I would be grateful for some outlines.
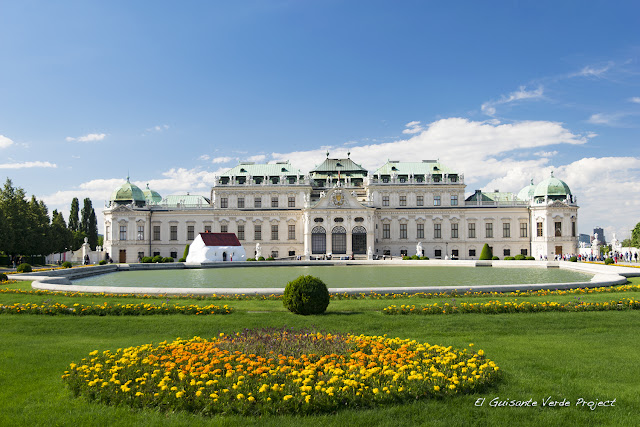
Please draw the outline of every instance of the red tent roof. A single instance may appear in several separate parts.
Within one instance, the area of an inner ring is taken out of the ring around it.
[[[199,233],[202,239],[206,246],[242,246],[238,239],[235,233]]]

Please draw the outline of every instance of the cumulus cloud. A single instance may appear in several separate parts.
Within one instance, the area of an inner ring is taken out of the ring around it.
[[[3,135],[0,135],[0,149],[9,147],[10,146],[14,143],[11,139]]]
[[[67,142],[90,142],[101,141],[105,139],[106,135],[107,134],[101,133],[99,134],[95,133],[91,133],[93,134],[88,134],[83,136],[77,137],[67,137],[65,138]]]
[[[30,161],[28,162],[14,163],[10,163],[0,164],[0,169],[14,169],[35,168],[57,168],[57,165],[49,162],[48,161],[44,162],[40,161]]]
[[[558,154],[558,151],[540,151],[533,153],[537,156],[544,157],[552,157]]]
[[[212,160],[212,163],[216,164],[219,163],[226,163],[230,162],[234,160],[234,158],[230,157],[217,157]]]
[[[265,155],[255,155],[247,158],[247,161],[256,162],[263,162],[268,157]]]
[[[210,156],[206,154],[204,154],[200,156],[199,155],[198,160],[204,161],[208,161],[210,158]]]
[[[407,128],[402,131],[403,134],[415,134],[421,132],[424,128],[420,125],[421,121],[411,121],[404,126]]]
[[[525,86],[521,86],[518,90],[507,95],[503,95],[500,99],[496,100],[488,101],[482,104],[481,107],[482,112],[490,116],[496,115],[496,106],[510,103],[522,100],[531,99],[538,99],[543,97],[544,90],[542,85],[537,87],[539,88],[532,90],[527,90]]]

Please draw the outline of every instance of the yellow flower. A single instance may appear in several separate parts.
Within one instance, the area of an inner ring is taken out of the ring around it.
[[[237,397],[238,400],[241,400],[245,398],[246,397],[242,394],[238,394]]]
[[[434,385],[434,390],[437,391],[441,390],[440,389],[440,387],[436,385],[435,387]]]
[[[283,398],[284,401],[286,401],[294,397],[291,395],[285,395]]]

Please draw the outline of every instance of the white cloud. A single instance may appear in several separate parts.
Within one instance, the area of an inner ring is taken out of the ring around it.
[[[217,157],[212,160],[212,163],[216,164],[219,163],[226,163],[230,162],[234,160],[234,158],[230,157]]]
[[[610,70],[614,65],[614,63],[610,61],[603,65],[586,66],[577,73],[570,74],[570,77],[600,77]]]
[[[168,125],[165,124],[161,125],[157,125],[146,129],[147,132],[162,132],[169,129],[171,127]]]
[[[411,121],[404,126],[407,128],[402,131],[403,134],[415,134],[421,132],[424,128],[420,125],[421,121]]]
[[[14,143],[11,139],[3,135],[0,135],[0,149],[9,147],[10,146]]]
[[[49,162],[35,161],[28,161],[30,162],[14,163],[10,163],[0,164],[0,169],[14,169],[35,168],[57,168],[57,165]]]
[[[201,155],[198,159],[198,160],[205,161],[209,160],[210,158],[210,156],[206,154]]]
[[[639,103],[640,105],[640,97],[633,97],[629,99],[629,102],[635,103]]]
[[[67,142],[88,142],[103,141],[106,136],[106,134],[102,133],[98,134],[96,133],[92,133],[94,134],[89,134],[82,136],[74,138],[75,137],[67,137],[65,138]]]
[[[256,162],[263,162],[267,158],[266,155],[255,155],[247,158],[247,161]]]
[[[558,151],[540,151],[533,153],[537,156],[544,157],[552,157],[558,154]]]
[[[499,100],[488,101],[482,104],[481,107],[482,112],[490,116],[496,115],[496,106],[522,100],[531,99],[538,99],[543,97],[544,90],[542,85],[536,89],[528,91],[525,86],[521,86],[518,90],[507,95],[503,95]]]

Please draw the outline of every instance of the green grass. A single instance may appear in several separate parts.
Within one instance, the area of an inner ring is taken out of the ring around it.
[[[640,376],[640,354],[637,349],[640,332],[640,311],[569,313],[535,313],[490,315],[386,316],[379,311],[389,304],[417,304],[449,301],[445,299],[359,300],[332,301],[326,314],[321,316],[297,316],[283,310],[281,301],[224,301],[236,309],[234,314],[223,316],[76,317],[20,315],[1,315],[0,321],[0,425],[153,425],[300,425],[435,425],[636,425],[640,406],[637,387]],[[451,399],[421,401],[404,405],[367,410],[345,410],[334,414],[304,418],[288,416],[255,418],[235,417],[206,418],[186,413],[163,414],[152,410],[135,411],[125,407],[109,407],[72,397],[59,377],[70,363],[86,357],[89,352],[195,336],[208,337],[245,328],[285,325],[295,327],[314,326],[325,330],[395,336],[463,348],[474,342],[474,349],[484,349],[488,358],[495,361],[504,373],[503,382],[481,395],[459,396]],[[123,298],[41,296],[0,294],[0,304],[23,302],[99,303],[104,301],[128,303],[160,301]],[[570,400],[569,408],[549,407],[524,408],[490,407],[488,402],[497,396],[501,399],[536,400],[541,405],[543,399]],[[616,399],[615,407],[591,409],[574,405],[579,398],[605,400]],[[638,296],[631,293],[580,295],[581,300],[596,301]],[[527,297],[531,300],[568,301],[576,296]],[[482,302],[484,298],[455,298],[459,301]],[[483,407],[473,405],[479,397],[486,399]],[[206,302],[179,300],[181,304]]]

